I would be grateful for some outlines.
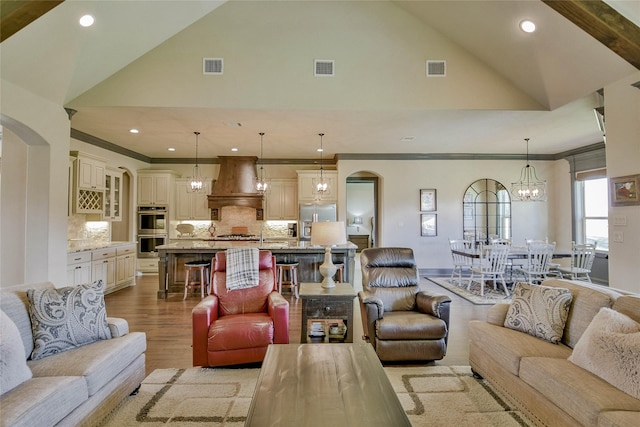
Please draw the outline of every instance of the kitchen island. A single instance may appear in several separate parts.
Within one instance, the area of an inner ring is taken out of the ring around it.
[[[159,280],[158,299],[166,299],[169,294],[184,294],[184,286],[185,274],[184,263],[191,261],[211,261],[216,252],[223,251],[229,248],[250,247],[269,250],[276,256],[276,261],[285,263],[298,262],[298,282],[318,283],[323,280],[318,268],[324,261],[324,247],[313,245],[303,241],[273,242],[227,241],[185,240],[156,247],[159,255],[158,272]],[[346,244],[333,246],[331,251],[333,256],[333,263],[344,263],[344,280],[353,286],[354,257],[358,246],[348,241]]]

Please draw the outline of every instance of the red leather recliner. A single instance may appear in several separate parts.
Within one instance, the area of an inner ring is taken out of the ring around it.
[[[224,251],[218,252],[212,261],[211,293],[192,310],[193,334],[193,365],[207,367],[231,365],[259,362],[263,360],[269,344],[287,344],[289,340],[289,302],[276,291],[276,262],[270,251],[261,249],[259,257],[259,285],[255,287],[226,291],[226,255]]]

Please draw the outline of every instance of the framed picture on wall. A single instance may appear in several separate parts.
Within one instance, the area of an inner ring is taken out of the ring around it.
[[[437,210],[436,189],[420,189],[420,212],[432,212]]]
[[[640,175],[630,175],[628,176],[624,176],[612,178],[610,180],[610,203],[612,207],[628,206],[633,205],[640,205],[640,198],[639,194],[640,186]]]
[[[424,213],[420,215],[421,225],[421,236],[429,237],[433,237],[437,236],[437,214],[433,213]]]

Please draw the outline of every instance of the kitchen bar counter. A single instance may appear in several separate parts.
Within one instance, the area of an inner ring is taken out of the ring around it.
[[[299,262],[298,282],[319,283],[322,279],[318,267],[324,260],[324,247],[309,244],[309,242],[287,241],[276,242],[226,241],[182,240],[156,247],[159,257],[159,281],[158,298],[164,299],[170,294],[176,293],[180,294],[184,292],[184,282],[185,276],[184,263],[191,261],[211,261],[216,252],[225,250],[229,248],[252,247],[269,250],[275,255],[277,262]],[[354,258],[357,246],[350,242],[332,247],[333,263],[345,263],[344,272],[344,279],[353,285]]]

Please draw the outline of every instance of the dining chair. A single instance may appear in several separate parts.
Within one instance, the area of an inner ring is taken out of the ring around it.
[[[461,251],[468,252],[472,251],[474,246],[473,241],[461,239],[449,239],[449,241],[453,263],[453,267],[451,275],[450,282],[453,283],[456,272],[458,277],[457,282],[458,286],[462,286],[462,274],[466,271],[470,272],[473,265],[473,258],[466,256],[454,253],[454,251]]]
[[[471,285],[474,280],[475,275],[480,275],[480,279],[475,281],[480,282],[481,290],[481,296],[484,296],[485,281],[491,279],[493,280],[494,289],[496,289],[496,283],[500,278],[506,296],[510,295],[505,279],[505,275],[508,255],[510,250],[510,245],[506,244],[498,245],[483,245],[480,249],[480,265],[471,269],[471,276],[466,290],[470,290]]]
[[[591,279],[589,275],[590,274],[595,257],[595,244],[578,244],[572,243],[571,263],[570,267],[561,267],[557,269],[562,275],[563,279],[565,277],[574,280],[582,280],[591,283]]]
[[[542,243],[530,243],[527,247],[527,257],[526,262],[524,265],[517,269],[517,274],[520,274],[524,276],[528,283],[533,284],[534,279],[540,281],[546,279],[549,272],[549,262],[552,258],[555,250],[555,242],[550,244]]]

